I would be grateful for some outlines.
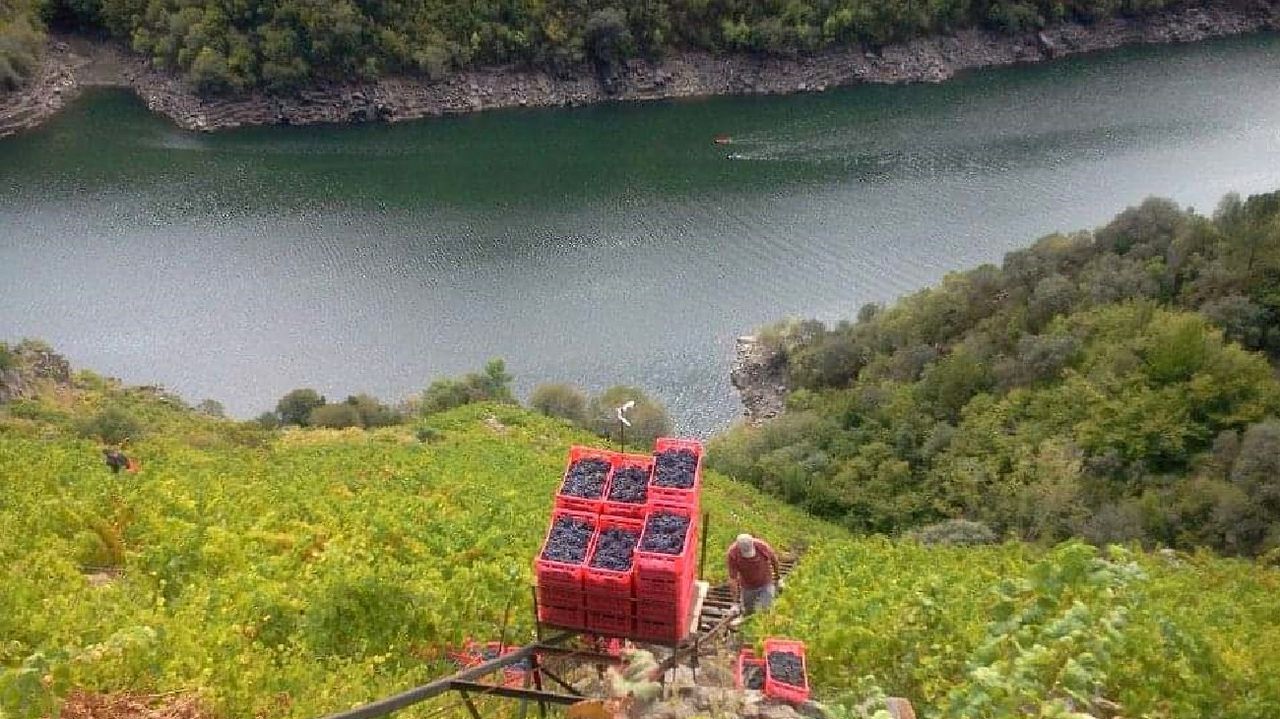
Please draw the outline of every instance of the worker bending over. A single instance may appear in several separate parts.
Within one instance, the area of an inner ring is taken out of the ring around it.
[[[779,573],[779,564],[776,553],[768,543],[744,533],[739,535],[729,550],[726,558],[731,588],[741,605],[743,613],[748,615],[758,610],[768,609],[783,586]]]

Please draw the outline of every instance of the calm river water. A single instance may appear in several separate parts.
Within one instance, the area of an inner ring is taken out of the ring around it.
[[[1144,48],[1038,66],[978,72],[940,86],[858,87],[811,96],[719,99],[559,110],[507,111],[389,126],[252,129],[202,137],[176,130],[125,93],[93,93],[39,132],[0,143],[0,338],[35,336],[48,340],[78,364],[137,383],[161,383],[191,400],[216,397],[237,416],[253,416],[294,386],[313,386],[334,399],[363,390],[391,400],[405,397],[437,377],[468,371],[492,356],[505,357],[523,393],[541,381],[564,380],[592,387],[623,382],[648,388],[668,404],[685,433],[704,434],[726,424],[741,410],[727,380],[736,336],[782,316],[851,317],[867,301],[887,301],[938,280],[946,271],[992,261],[1046,233],[1094,226],[1148,195],[1163,195],[1208,211],[1224,192],[1280,189],[1280,38],[1269,36],[1183,47]],[[711,144],[718,132],[733,135],[729,148]]]

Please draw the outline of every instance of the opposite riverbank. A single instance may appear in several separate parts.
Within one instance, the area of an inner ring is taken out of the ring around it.
[[[60,35],[50,39],[42,71],[31,85],[0,100],[0,137],[38,126],[56,114],[85,88],[107,86],[129,88],[150,108],[188,131],[210,131],[257,125],[294,125],[380,121],[392,122],[502,108],[572,106],[607,101],[635,101],[704,96],[820,92],[833,87],[864,83],[943,82],[966,70],[1040,61],[1140,44],[1185,43],[1280,29],[1280,1],[1245,10],[1221,7],[1179,9],[1137,20],[1113,19],[1089,25],[1066,23],[1018,36],[973,29],[884,47],[874,51],[855,46],[796,58],[714,55],[692,51],[674,54],[659,61],[631,60],[610,93],[588,67],[567,79],[539,71],[509,67],[466,69],[439,81],[396,76],[369,83],[325,83],[285,97],[258,92],[232,97],[202,97],[176,75],[149,67],[143,58],[127,53],[116,44]]]

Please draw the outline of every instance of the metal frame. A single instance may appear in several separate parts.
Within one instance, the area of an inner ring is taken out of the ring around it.
[[[531,587],[536,640],[511,653],[460,671],[450,676],[350,710],[327,715],[321,719],[375,719],[453,691],[458,692],[471,719],[483,719],[474,701],[476,697],[497,697],[521,700],[520,718],[526,716],[529,702],[537,702],[540,716],[545,718],[548,705],[568,706],[588,698],[563,678],[539,663],[539,657],[569,657],[583,664],[620,664],[622,659],[609,654],[566,647],[567,642],[579,635],[608,636],[571,628],[557,627],[537,622],[538,606],[536,587]],[[701,647],[727,631],[737,614],[726,586],[714,586],[709,589],[693,633],[677,643],[645,642],[640,643],[671,648],[672,654],[659,663],[660,678],[687,659],[696,675]],[[479,683],[475,681],[528,659],[530,666],[530,676],[533,686],[520,688]],[[699,576],[704,575],[710,513],[703,514]],[[504,616],[501,643],[505,646],[507,621],[510,609],[509,603]],[[561,691],[548,691],[541,681],[545,675]],[[794,565],[794,561],[786,561],[780,569],[784,576]],[[714,620],[705,630],[701,628],[707,619]],[[544,640],[544,630],[556,633]]]

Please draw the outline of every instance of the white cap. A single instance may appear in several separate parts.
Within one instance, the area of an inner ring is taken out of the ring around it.
[[[754,544],[754,539],[750,534],[744,533],[737,536],[736,543],[741,556],[747,558],[755,557],[756,551]]]

